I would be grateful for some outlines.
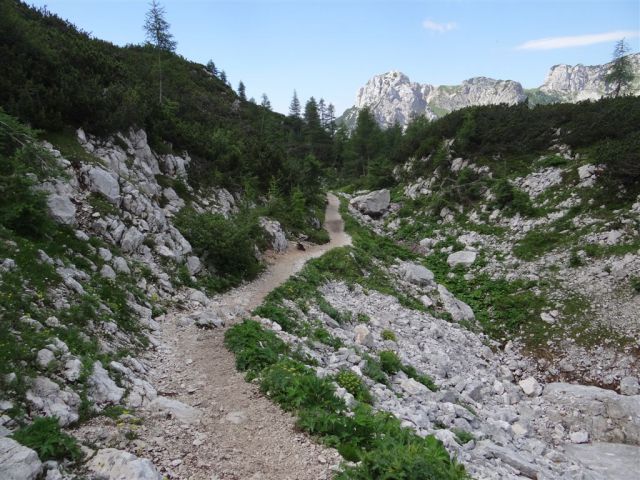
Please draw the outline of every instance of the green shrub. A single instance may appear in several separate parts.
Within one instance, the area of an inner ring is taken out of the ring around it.
[[[640,277],[636,276],[632,276],[630,279],[630,284],[632,288],[636,293],[640,293]]]
[[[402,370],[402,364],[396,353],[392,351],[387,350],[379,352],[379,358],[381,367],[384,372],[390,375],[395,374]]]
[[[573,249],[570,255],[569,262],[568,262],[570,267],[574,267],[582,266],[584,263],[582,259],[578,253],[574,250]]]
[[[388,386],[390,385],[388,377],[382,369],[380,362],[379,362],[368,355],[365,355],[365,365],[363,369],[363,374],[367,376],[376,382]]]
[[[61,431],[60,426],[56,417],[39,417],[34,420],[32,424],[21,428],[13,433],[12,436],[17,442],[36,451],[41,460],[45,461],[50,460],[54,460],[61,461],[67,459],[75,462],[81,459],[83,455],[75,439],[69,435]]]
[[[403,365],[402,370],[408,377],[412,378],[425,386],[432,391],[437,391],[438,389],[437,385],[434,382],[429,376],[419,373],[413,366],[409,365]]]
[[[505,178],[501,178],[495,182],[492,190],[496,198],[495,203],[498,208],[502,209],[507,213],[515,214],[518,213],[524,216],[537,216],[537,211],[533,205],[529,196],[527,193],[515,187]]]
[[[251,320],[246,320],[241,323],[235,325],[225,332],[225,336],[224,343],[227,348],[236,355],[236,367],[241,371],[248,371],[250,377],[254,377],[266,367],[271,365],[279,361],[280,357],[288,351],[286,344],[281,340],[277,336],[274,332],[264,329],[259,323]]]
[[[254,216],[246,212],[236,215],[233,219],[228,219],[219,214],[205,213],[198,213],[189,207],[181,210],[174,220],[175,225],[192,245],[196,253],[202,258],[209,269],[226,278],[233,284],[237,284],[242,280],[255,278],[262,269],[260,262],[255,258],[255,249],[257,245],[263,245],[263,232]]]
[[[381,332],[381,338],[384,340],[390,340],[395,342],[397,339],[395,334],[393,331],[386,329]]]
[[[460,429],[452,429],[452,431],[455,435],[457,440],[459,444],[465,444],[475,439],[475,436],[470,432]]]
[[[261,390],[284,409],[296,411],[300,409],[311,408],[318,408],[328,412],[339,412],[345,408],[344,402],[335,396],[333,384],[328,378],[322,379],[318,378],[313,371],[301,363],[290,359],[283,359],[265,369],[262,373],[260,386]]]
[[[359,401],[367,403],[372,403],[373,399],[367,387],[359,376],[355,372],[348,370],[341,370],[336,377],[336,383],[347,390],[350,393]]]
[[[368,323],[370,322],[370,318],[367,314],[360,312],[358,312],[356,316],[356,321],[359,323]]]
[[[298,326],[297,317],[295,312],[271,301],[267,301],[257,308],[255,309],[253,313],[258,316],[269,319],[279,324],[286,332],[294,332]]]
[[[317,327],[313,332],[312,337],[317,340],[324,344],[333,347],[335,350],[345,345],[340,339],[331,335],[325,328],[321,327]]]

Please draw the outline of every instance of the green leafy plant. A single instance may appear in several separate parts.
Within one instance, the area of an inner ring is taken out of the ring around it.
[[[393,331],[386,329],[381,332],[381,338],[384,340],[396,341],[397,339],[395,334]]]
[[[75,439],[69,435],[61,431],[60,426],[56,417],[37,417],[32,424],[21,428],[13,433],[12,436],[18,442],[36,451],[41,460],[57,460],[59,461],[67,459],[75,462],[81,459],[83,455]]]
[[[379,358],[381,367],[384,372],[390,375],[395,374],[402,370],[402,364],[396,353],[392,351],[387,350],[379,352]]]
[[[348,370],[341,370],[336,377],[336,383],[347,390],[350,393],[359,401],[367,403],[372,403],[373,399],[367,387],[359,376],[355,372]]]

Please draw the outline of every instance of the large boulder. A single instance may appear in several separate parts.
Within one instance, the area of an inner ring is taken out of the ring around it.
[[[42,464],[36,452],[7,437],[0,438],[0,478],[3,480],[34,480],[42,473]]]
[[[288,242],[284,231],[278,221],[266,218],[262,216],[259,220],[260,225],[270,239],[271,246],[274,251],[279,253],[287,251],[288,246]]]
[[[476,259],[477,253],[473,251],[464,250],[452,253],[448,256],[447,261],[448,265],[453,268],[459,265],[466,267],[470,266],[474,263]]]
[[[30,389],[26,392],[26,398],[32,408],[47,416],[57,416],[61,426],[66,426],[79,420],[78,408],[81,401],[79,396],[75,392],[68,390],[63,390],[56,383],[45,377],[37,377],[31,383]]]
[[[76,225],[76,208],[70,197],[65,195],[61,195],[56,193],[57,194],[50,194],[47,198],[47,204],[49,212],[53,219],[59,223],[72,226]]]
[[[124,451],[111,448],[99,450],[95,456],[87,464],[87,468],[101,479],[106,480],[161,480],[162,476],[158,473],[150,460],[146,459],[142,459],[130,453]]]
[[[435,278],[433,273],[428,269],[422,265],[410,262],[405,262],[400,265],[399,270],[404,279],[409,282],[419,286],[425,286],[433,284]]]
[[[465,303],[458,299],[453,295],[442,285],[438,285],[438,290],[444,309],[451,315],[453,322],[467,321],[471,321],[475,319],[475,316],[472,309]]]
[[[350,202],[352,206],[362,213],[371,217],[376,218],[382,216],[389,207],[390,203],[390,191],[386,189],[374,191],[355,197]]]
[[[126,391],[122,388],[118,387],[114,381],[109,377],[108,373],[103,367],[100,361],[96,361],[93,366],[93,370],[91,375],[88,379],[88,390],[89,396],[96,404],[100,406],[108,404],[118,404]]]
[[[120,199],[120,188],[117,179],[108,171],[98,167],[91,167],[87,172],[89,190],[95,193],[99,193],[112,204],[117,204]]]

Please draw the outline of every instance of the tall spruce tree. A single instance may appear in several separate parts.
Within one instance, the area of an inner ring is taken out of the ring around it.
[[[321,98],[318,102],[318,112],[320,119],[321,126],[326,129],[327,112],[327,108],[325,102],[323,98]]]
[[[262,95],[261,106],[269,110],[271,110],[271,104],[265,92]]]
[[[336,134],[336,127],[335,108],[333,104],[330,102],[327,108],[326,117],[325,128],[332,137]]]
[[[633,80],[634,75],[632,66],[628,56],[629,48],[624,38],[617,42],[614,48],[613,59],[613,64],[611,69],[605,77],[606,84],[611,86],[612,88],[611,96],[616,97],[625,93]]]
[[[246,95],[246,91],[244,83],[241,81],[240,80],[238,87],[238,95],[241,101],[245,101],[247,100]]]
[[[216,66],[214,62],[211,60],[210,59],[206,65],[206,67],[207,71],[213,75],[216,76],[218,75],[218,71]]]
[[[154,46],[157,51],[158,57],[159,83],[159,103],[162,103],[163,92],[162,91],[162,55],[166,52],[174,52],[176,48],[177,44],[169,30],[170,24],[166,21],[164,8],[156,0],[152,0],[150,4],[150,8],[146,15],[144,26],[146,34],[147,43]]]
[[[296,90],[294,90],[293,95],[292,102],[291,100],[289,111],[289,116],[297,118],[301,118],[301,105],[299,100],[297,94]]]

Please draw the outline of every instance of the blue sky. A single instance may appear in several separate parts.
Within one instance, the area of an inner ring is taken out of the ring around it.
[[[542,83],[550,66],[560,63],[600,64],[610,60],[615,40],[624,34],[633,52],[640,51],[640,2],[636,0],[331,0],[161,0],[178,46],[177,51],[186,58],[204,63],[211,59],[224,71],[235,88],[241,79],[247,87],[247,95],[258,99],[265,91],[275,110],[286,113],[294,88],[303,102],[312,95],[334,103],[338,114],[353,103],[357,91],[372,75],[399,69],[415,81],[434,84],[455,84],[474,76],[519,80],[525,87],[535,87]],[[37,6],[47,5],[50,10],[96,36],[121,45],[144,42],[142,26],[148,6],[147,0],[51,0],[27,2]]]

